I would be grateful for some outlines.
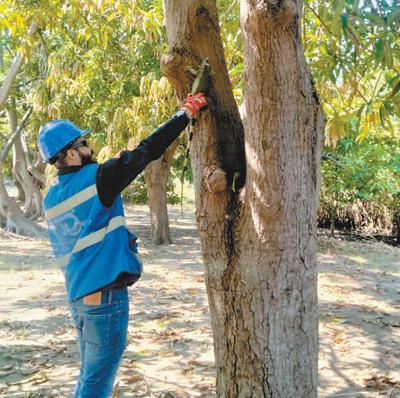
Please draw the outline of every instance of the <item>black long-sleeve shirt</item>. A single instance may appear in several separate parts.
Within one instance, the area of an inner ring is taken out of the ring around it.
[[[122,151],[119,157],[110,159],[100,165],[97,173],[96,184],[98,195],[101,202],[105,207],[110,207],[117,195],[123,191],[145,168],[151,161],[158,159],[187,126],[189,122],[189,120],[184,111],[178,111],[174,116],[158,128],[149,136],[145,139],[133,150],[128,150]],[[62,175],[79,171],[83,166],[69,166],[59,170],[58,175]]]
[[[152,161],[158,159],[187,126],[190,121],[183,110],[177,112],[174,116],[158,128],[149,136],[145,139],[133,150],[128,150],[122,151],[119,157],[109,159],[100,165],[97,173],[96,184],[99,199],[105,207],[110,207],[115,199],[145,168]],[[136,281],[137,277],[127,273],[121,273],[115,281],[99,290],[106,288],[119,288],[131,285]],[[64,175],[70,173],[79,171],[84,165],[66,167],[59,170],[58,175]]]

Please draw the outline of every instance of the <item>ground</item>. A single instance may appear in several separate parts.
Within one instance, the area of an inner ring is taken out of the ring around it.
[[[174,245],[155,247],[150,242],[148,207],[136,206],[128,209],[127,221],[140,238],[141,253],[145,263],[145,275],[130,291],[130,304],[129,345],[118,375],[114,397],[157,397],[162,398],[215,397],[212,333],[205,289],[200,245],[194,221],[193,209],[185,209],[182,215],[178,207],[170,208],[170,219]],[[400,249],[376,242],[350,242],[336,238],[329,238],[321,231],[319,238],[319,292],[320,316],[319,398],[400,397]],[[0,241],[1,310],[0,315],[0,397],[71,397],[79,362],[75,337],[66,304],[62,275],[53,263],[49,245],[45,242],[2,234]]]

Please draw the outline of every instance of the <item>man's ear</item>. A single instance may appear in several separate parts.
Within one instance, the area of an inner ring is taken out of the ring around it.
[[[68,149],[66,152],[66,156],[65,157],[68,162],[71,161],[76,160],[78,156],[77,152],[72,149]]]

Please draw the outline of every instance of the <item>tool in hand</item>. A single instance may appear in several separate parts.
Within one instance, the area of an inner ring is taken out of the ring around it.
[[[202,61],[202,62],[196,74],[196,76],[192,85],[191,95],[188,95],[188,98],[193,98],[197,94],[202,93],[203,97],[207,95],[208,89],[210,85],[211,71],[210,65],[206,59]],[[181,213],[183,217],[183,191],[184,177],[187,170],[187,165],[189,157],[190,151],[190,147],[193,135],[193,127],[197,121],[196,115],[199,110],[204,107],[204,105],[194,113],[190,123],[188,139],[184,161],[182,173],[181,178]],[[209,99],[204,98],[208,106],[209,103]],[[195,106],[199,106],[196,103]]]

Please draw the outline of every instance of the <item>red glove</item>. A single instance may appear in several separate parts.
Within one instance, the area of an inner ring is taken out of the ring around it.
[[[189,111],[189,117],[194,117],[200,110],[206,106],[207,106],[207,102],[205,96],[205,94],[200,92],[192,96],[192,95],[188,94],[186,99],[182,107]]]

